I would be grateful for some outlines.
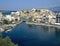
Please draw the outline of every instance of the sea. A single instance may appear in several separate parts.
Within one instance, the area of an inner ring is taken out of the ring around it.
[[[16,44],[17,42],[18,46],[60,46],[60,29],[58,28],[45,26],[41,26],[37,25],[39,26],[35,25],[31,25],[27,24],[24,22],[21,23],[14,28],[13,27],[12,31],[8,32],[2,32],[3,37],[9,36],[12,42]]]
[[[6,11],[2,12],[3,16],[10,15],[12,13],[10,12],[15,12],[17,11]]]

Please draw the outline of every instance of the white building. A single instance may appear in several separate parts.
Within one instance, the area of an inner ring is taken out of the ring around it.
[[[5,19],[9,21],[13,20],[12,19],[11,15],[6,15]]]
[[[20,12],[18,11],[14,14],[19,15],[20,15]]]
[[[15,15],[15,12],[11,12],[11,15]]]
[[[34,7],[31,11],[35,12],[36,9]]]
[[[11,15],[15,16],[16,15],[20,15],[20,12],[18,11],[16,12],[11,12]]]

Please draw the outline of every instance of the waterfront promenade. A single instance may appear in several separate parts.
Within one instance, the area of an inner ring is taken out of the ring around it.
[[[26,23],[26,24],[35,25],[44,26],[53,27],[60,28],[60,25],[51,24],[39,23],[27,22]]]

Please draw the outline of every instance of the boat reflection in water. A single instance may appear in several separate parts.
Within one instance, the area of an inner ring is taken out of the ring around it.
[[[20,46],[60,46],[60,29],[52,27],[42,26],[28,25],[27,24],[23,22],[24,23],[22,23],[13,29],[12,31],[7,33],[3,33],[3,36],[7,35],[11,38],[13,42],[18,44]]]

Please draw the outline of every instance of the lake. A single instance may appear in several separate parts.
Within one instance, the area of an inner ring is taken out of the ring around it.
[[[3,37],[8,36],[11,38],[12,42],[16,43],[20,46],[60,46],[60,29],[52,27],[41,26],[29,25],[28,25],[24,22],[18,25],[13,29],[12,30],[11,32],[6,32],[8,33],[3,32],[2,35],[3,33]]]

